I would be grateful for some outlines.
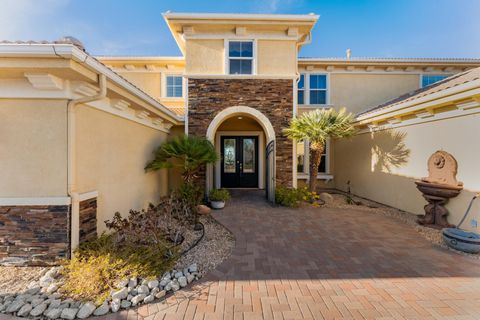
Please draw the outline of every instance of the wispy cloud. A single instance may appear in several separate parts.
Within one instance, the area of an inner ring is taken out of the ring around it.
[[[69,3],[69,0],[44,0],[40,1],[36,0],[2,0],[0,3],[0,39],[14,40],[38,39],[49,29],[55,26],[55,19],[52,19],[55,15]]]
[[[262,1],[257,1],[255,10],[259,12],[268,13],[278,13],[281,11],[288,11],[288,10],[291,6],[295,4],[297,5],[303,1],[300,0],[266,0]]]

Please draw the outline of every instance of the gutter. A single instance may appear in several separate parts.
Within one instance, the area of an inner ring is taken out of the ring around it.
[[[71,254],[73,254],[73,250],[78,246],[79,242],[80,216],[80,201],[79,194],[76,190],[76,115],[75,113],[77,105],[100,100],[106,98],[107,92],[107,85],[106,76],[103,74],[98,74],[99,93],[93,96],[84,97],[77,99],[69,100],[67,107],[67,193],[71,198],[71,240],[70,242]]]
[[[297,42],[296,47],[297,55],[296,53],[295,62],[296,74],[295,79],[293,82],[294,87],[293,88],[293,117],[296,118],[298,111],[298,102],[297,100],[298,84],[300,80],[300,74],[298,70],[298,52],[301,46],[306,44],[310,44],[312,41],[312,35],[310,30],[307,36],[306,40],[302,42]],[[297,172],[296,170],[297,166],[296,141],[294,141],[292,153],[293,164],[292,165],[292,176],[293,180],[291,185],[296,188],[297,186]]]

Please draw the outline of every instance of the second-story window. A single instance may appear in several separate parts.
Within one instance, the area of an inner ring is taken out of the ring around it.
[[[425,87],[449,77],[449,75],[422,75],[422,87]]]
[[[183,96],[183,85],[182,87],[183,80],[181,75],[167,75],[166,78],[166,97],[177,98],[179,98]]]
[[[230,41],[228,47],[228,56],[229,74],[253,74],[253,41]]]
[[[300,75],[300,79],[298,83],[297,99],[297,103],[300,104],[304,104],[305,102],[305,76],[306,75],[302,74]]]
[[[327,75],[311,74],[309,78],[309,104],[316,105],[327,104]]]

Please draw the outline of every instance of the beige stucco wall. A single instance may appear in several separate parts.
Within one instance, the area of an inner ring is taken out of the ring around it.
[[[336,107],[345,107],[351,112],[356,113],[378,105],[406,93],[419,88],[419,76],[412,74],[375,74],[361,73],[357,74],[351,73],[332,73],[330,76],[330,103]]]
[[[261,75],[280,75],[295,76],[297,67],[296,64],[296,58],[297,54],[295,41],[273,40],[257,40],[257,73]]]
[[[224,74],[224,39],[206,40],[189,39],[186,43],[186,53],[185,57],[186,65],[186,74]]]
[[[66,100],[26,100],[22,99],[14,100],[0,99],[0,170],[2,174],[0,180],[0,197],[55,197],[66,196],[67,188],[67,151]]]
[[[122,76],[140,88],[145,92],[151,96],[157,99],[161,97],[161,73],[145,72],[130,72],[126,71],[124,72],[119,72]]]
[[[347,181],[350,180],[352,193],[416,214],[424,214],[423,206],[427,203],[415,187],[414,180],[428,175],[427,168],[427,161],[430,155],[438,150],[444,150],[452,154],[458,160],[458,171],[457,180],[464,182],[464,189],[459,196],[451,200],[447,206],[450,212],[449,222],[457,224],[463,215],[473,194],[480,191],[480,172],[478,168],[478,159],[480,159],[480,148],[476,147],[480,138],[480,132],[477,127],[480,122],[480,115],[473,115],[414,125],[386,131],[381,131],[374,134],[361,134],[349,140],[338,140],[335,149],[335,177],[336,187],[342,190],[347,190]],[[469,228],[471,218],[480,219],[480,200],[472,209],[471,214],[462,227]]]
[[[97,226],[101,233],[105,228],[104,221],[111,218],[116,211],[124,215],[131,209],[139,209],[146,208],[149,202],[156,203],[161,195],[165,195],[168,190],[168,175],[167,171],[145,173],[144,168],[148,160],[152,158],[152,151],[166,139],[167,134],[128,120],[83,105],[78,107],[76,118],[77,187],[77,191],[81,193],[97,190],[99,194],[98,201]]]

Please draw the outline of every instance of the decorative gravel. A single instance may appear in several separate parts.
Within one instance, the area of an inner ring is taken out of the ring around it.
[[[367,212],[378,214],[382,214],[400,221],[414,228],[419,234],[432,243],[454,252],[460,254],[476,259],[480,259],[480,255],[476,254],[471,254],[456,250],[447,246],[443,239],[441,230],[420,225],[416,222],[417,218],[417,215],[410,213],[391,207],[366,199],[354,196],[350,196],[356,204],[346,204],[346,194],[334,193],[330,193],[333,197],[333,201],[322,205],[322,207],[343,208],[347,209],[354,208],[357,210],[363,210]]]
[[[210,216],[201,216],[200,221],[205,225],[205,236],[198,244],[198,245],[188,252],[177,261],[176,266],[177,268],[194,263],[198,264],[199,272],[203,275],[213,269],[228,257],[229,257],[234,246],[235,242],[233,235],[229,231]],[[188,242],[189,235],[186,235],[185,242]]]
[[[22,291],[27,287],[30,282],[37,280],[50,269],[46,267],[18,267],[0,266],[0,294],[15,293]]]

